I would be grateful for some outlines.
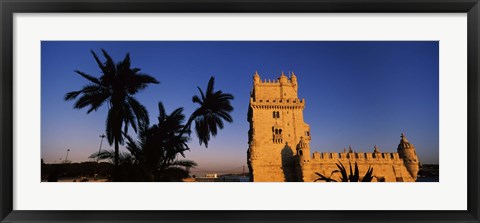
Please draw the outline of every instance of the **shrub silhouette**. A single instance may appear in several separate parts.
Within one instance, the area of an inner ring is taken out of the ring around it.
[[[327,182],[370,182],[374,179],[373,172],[373,167],[369,167],[365,175],[361,178],[360,177],[357,162],[355,162],[355,167],[354,171],[352,171],[352,167],[350,161],[349,164],[349,172],[348,174],[346,169],[341,162],[340,162],[335,165],[338,167],[338,170],[334,170],[328,177],[321,174],[317,172],[315,174],[319,176],[314,182],[323,180]],[[339,181],[332,179],[332,175],[336,173],[341,173],[341,176]]]

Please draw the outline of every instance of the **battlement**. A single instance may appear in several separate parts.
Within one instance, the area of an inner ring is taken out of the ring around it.
[[[259,81],[261,82],[257,84],[275,84],[279,85],[280,84],[280,80],[278,79],[263,79]],[[286,82],[287,83],[293,84],[291,83],[293,83],[291,79],[287,79]]]
[[[393,161],[391,160],[398,161],[396,160],[401,161],[402,159],[400,157],[398,153],[348,153],[344,152],[340,153],[332,152],[324,152],[322,153],[318,152],[314,152],[312,156],[313,161],[314,160],[325,161],[337,162],[339,160],[343,160],[360,161],[369,160],[376,161],[374,160],[381,161]]]
[[[278,108],[304,108],[305,104],[305,100],[304,99],[292,98],[286,98],[288,99],[282,98],[261,99],[258,99],[250,98],[250,105],[255,108],[273,108],[271,107]]]
[[[292,74],[291,78],[289,78],[282,72],[281,76],[276,79],[261,79],[257,72],[254,76],[254,83],[252,92],[250,96],[258,100],[259,99],[263,99],[268,100],[271,98],[275,100],[275,98],[281,98],[285,99],[294,98],[298,98],[298,88],[297,81],[296,77]]]
[[[250,98],[247,116],[250,126],[248,133],[249,146],[247,154],[250,177],[253,181],[266,182],[301,181],[312,182],[319,178],[317,172],[327,176],[332,175],[338,179],[339,175],[337,164],[341,162],[347,169],[349,164],[357,163],[358,169],[363,176],[370,167],[375,169],[373,173],[377,181],[396,182],[414,182],[418,173],[419,162],[413,145],[409,143],[402,133],[401,141],[397,149],[398,153],[382,153],[376,145],[372,152],[354,152],[349,146],[348,151],[344,148],[343,152],[317,152],[311,153],[309,143],[311,139],[310,127],[304,122],[303,111],[305,104],[305,100],[299,98],[298,81],[294,73],[289,73],[288,77],[282,72],[278,79],[261,79],[257,71],[253,78],[253,87],[250,93]]]
[[[258,99],[250,98],[250,102],[253,103],[288,103],[292,103],[296,104],[296,103],[300,104],[304,104],[305,102],[305,100],[304,99],[292,98],[278,98],[262,99]]]

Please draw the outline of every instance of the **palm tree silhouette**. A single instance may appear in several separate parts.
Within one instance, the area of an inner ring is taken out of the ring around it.
[[[150,178],[149,180],[153,181],[156,175],[160,174],[160,179],[165,172],[165,171],[174,167],[192,167],[197,166],[195,162],[188,160],[176,160],[180,154],[183,158],[185,156],[184,152],[190,149],[187,144],[190,138],[183,135],[185,115],[182,113],[184,108],[178,108],[169,114],[165,110],[163,103],[159,102],[158,105],[159,110],[158,123],[148,128],[148,119],[139,129],[138,140],[136,141],[129,136],[125,134],[127,140],[126,147],[135,158],[139,165],[141,165]]]
[[[159,163],[160,170],[164,169],[170,164],[175,161],[179,154],[180,155],[185,158],[184,152],[190,149],[187,144],[189,140],[189,136],[184,136],[182,131],[184,127],[183,123],[185,119],[185,115],[182,113],[184,108],[178,108],[176,109],[168,115],[165,110],[163,103],[159,102],[158,105],[159,110],[158,123],[152,126],[148,131],[147,144],[152,146],[147,146],[145,153],[155,163]]]
[[[196,95],[192,97],[192,102],[201,105],[192,114],[184,128],[185,132],[191,133],[190,132],[192,122],[195,121],[195,131],[199,139],[200,145],[205,144],[205,147],[208,147],[208,143],[210,139],[210,136],[217,136],[217,128],[223,129],[224,125],[223,120],[231,123],[233,120],[229,113],[233,111],[230,101],[234,99],[233,95],[220,91],[214,91],[214,77],[212,76],[209,81],[205,93],[197,86],[201,96]]]
[[[117,170],[119,163],[119,144],[123,144],[122,129],[125,133],[130,125],[136,133],[138,126],[143,124],[148,116],[148,113],[144,106],[139,103],[134,97],[135,94],[144,89],[150,84],[158,84],[159,82],[151,76],[140,72],[140,68],[131,68],[130,57],[128,53],[123,60],[115,64],[110,55],[102,48],[103,55],[107,61],[102,62],[98,57],[94,51],[90,51],[101,70],[102,75],[98,78],[77,70],[75,72],[91,82],[86,85],[80,90],[67,93],[64,98],[65,101],[73,100],[80,96],[74,105],[74,109],[81,109],[89,106],[87,114],[95,110],[95,111],[106,102],[109,108],[106,123],[106,133],[108,141],[111,146],[115,142],[114,164]]]

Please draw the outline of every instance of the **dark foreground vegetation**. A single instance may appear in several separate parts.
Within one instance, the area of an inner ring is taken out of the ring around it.
[[[112,164],[106,170],[111,171],[107,176],[110,181],[178,181],[182,177],[188,177],[188,169],[197,165],[193,160],[178,159],[181,155],[185,159],[185,152],[190,150],[188,144],[191,132],[195,132],[199,140],[199,144],[208,147],[208,143],[224,126],[224,121],[230,124],[233,120],[230,114],[233,110],[231,103],[233,95],[214,89],[214,76],[209,79],[206,91],[197,86],[199,94],[192,97],[192,101],[197,107],[188,118],[183,112],[183,107],[176,108],[169,114],[160,99],[158,105],[158,121],[151,126],[147,109],[134,96],[149,86],[161,83],[154,77],[144,73],[138,68],[132,68],[129,53],[123,60],[116,63],[106,51],[102,50],[105,61],[101,60],[96,53],[92,51],[92,55],[101,72],[100,76],[96,77],[80,71],[74,71],[89,82],[79,90],[69,92],[63,97],[67,101],[74,101],[74,109],[87,109],[87,114],[103,106],[108,106],[105,134],[109,144],[115,146],[113,151],[102,151],[92,154],[89,158],[99,161],[105,160]],[[120,152],[119,146],[124,144],[128,152]],[[128,132],[130,128],[136,133],[136,137],[132,137]],[[62,173],[61,167],[71,168],[60,164],[58,172]],[[58,170],[52,167],[53,174]],[[94,173],[90,169],[89,174]]]
[[[113,180],[112,175],[115,165],[109,162],[84,162],[80,163],[73,163],[51,164],[42,164],[41,173],[41,182],[56,182],[60,181],[73,182],[86,182],[109,181]],[[120,170],[120,178],[116,181],[133,182],[141,182],[148,181],[144,171],[137,165],[127,165],[123,164],[119,166]],[[180,182],[190,177],[188,168],[175,167],[171,167],[161,173],[157,173],[154,177],[156,177],[157,181]]]
[[[417,181],[422,182],[439,182],[439,165],[437,164],[424,164],[422,165],[421,165],[419,170],[418,175]]]
[[[42,164],[41,173],[41,181],[56,182],[60,179],[83,179],[81,178],[90,179],[107,179],[112,171],[113,165],[109,163],[103,162],[99,163],[95,162],[85,162],[81,163],[73,163],[51,164]]]

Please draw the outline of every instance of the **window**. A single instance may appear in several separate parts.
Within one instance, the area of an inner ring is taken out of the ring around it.
[[[306,136],[309,136],[309,131],[306,131]]]
[[[279,129],[272,127],[273,133],[273,142],[276,143],[283,143],[282,129],[278,128]]]
[[[273,111],[273,118],[279,118],[280,116],[279,111]]]

